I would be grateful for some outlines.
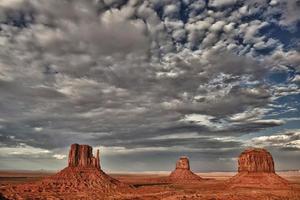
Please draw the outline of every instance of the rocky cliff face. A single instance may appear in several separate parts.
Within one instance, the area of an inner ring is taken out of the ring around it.
[[[279,176],[275,173],[274,162],[271,154],[267,150],[259,148],[250,148],[241,153],[238,160],[238,174],[233,177],[229,180],[228,186],[232,188],[237,188],[241,187],[248,188],[262,188],[273,189],[278,188],[282,189],[285,188],[289,188],[289,184],[286,180]]]
[[[169,177],[171,181],[179,182],[190,181],[198,181],[202,178],[193,173],[190,169],[189,159],[186,157],[180,157],[180,158],[176,163],[176,167],[174,171],[173,170]]]
[[[181,169],[190,170],[189,159],[186,157],[179,157],[181,158],[177,161],[176,165],[176,169]]]
[[[72,144],[70,149],[69,154],[68,166],[71,167],[95,167],[99,169],[100,169],[100,165],[99,150],[97,150],[97,155],[95,158],[93,155],[93,150],[91,146],[87,145]]]
[[[246,150],[240,154],[238,162],[238,172],[260,172],[271,173],[275,173],[274,164],[273,158],[272,157],[270,153],[264,149],[252,148]]]

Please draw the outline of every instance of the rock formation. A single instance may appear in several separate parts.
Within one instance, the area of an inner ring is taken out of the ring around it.
[[[180,157],[180,158],[176,163],[176,169],[189,170],[190,170],[189,159],[186,157]]]
[[[240,154],[238,161],[238,174],[233,177],[229,180],[229,187],[248,187],[271,188],[284,188],[289,187],[289,182],[277,175],[275,172],[274,162],[271,154],[267,150],[259,148],[249,148]]]
[[[180,157],[176,164],[176,169],[170,174],[169,179],[173,182],[177,182],[194,181],[198,181],[202,180],[202,178],[195,174],[190,170],[189,159],[186,157]]]
[[[260,172],[271,173],[275,173],[274,164],[274,162],[272,157],[270,153],[264,149],[255,149],[251,148],[253,149],[248,149],[241,153],[239,157],[238,164],[238,172]]]
[[[99,154],[99,150],[97,150],[97,155],[98,156],[94,157],[92,151],[93,151],[91,146],[87,145],[72,144],[69,153],[68,166],[71,167],[94,167],[98,169],[100,169],[100,163]]]
[[[72,144],[69,153],[68,166],[56,174],[46,178],[38,182],[30,184],[23,184],[16,186],[5,188],[3,193],[6,198],[11,199],[39,199],[41,196],[44,199],[56,199],[55,197],[63,196],[66,199],[105,199],[104,196],[111,196],[119,193],[123,191],[130,192],[130,187],[111,177],[101,170],[100,166],[99,149],[95,158],[93,155],[93,150],[91,146],[87,145]]]

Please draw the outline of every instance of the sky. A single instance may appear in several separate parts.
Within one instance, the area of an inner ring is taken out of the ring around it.
[[[173,169],[179,156],[189,156],[192,170],[197,172],[212,171],[235,171],[237,167],[237,157],[247,147],[264,147],[273,154],[276,170],[300,169],[300,0],[96,0],[0,0],[0,169],[59,170],[66,166],[69,146],[73,143],[87,144],[100,149],[101,163],[103,169],[110,172],[127,171],[139,172],[146,171],[168,171]]]

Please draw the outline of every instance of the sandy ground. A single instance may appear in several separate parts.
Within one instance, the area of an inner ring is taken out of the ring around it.
[[[228,189],[226,184],[228,179],[232,177],[236,173],[227,172],[196,173],[204,179],[203,181],[195,183],[190,182],[184,183],[168,183],[164,181],[167,175],[168,174],[109,174],[114,178],[133,186],[133,192],[125,193],[109,198],[110,199],[131,199],[135,200],[142,199],[140,200],[164,199],[168,200],[183,199],[219,200],[300,200],[300,172],[296,171],[291,172],[280,172],[277,174],[290,181],[292,188],[288,190],[284,189],[279,189],[269,190],[258,188],[250,188]],[[55,173],[42,171],[37,172],[31,171],[0,171],[0,188],[10,185],[33,183]],[[58,199],[65,199],[67,198],[61,197]],[[39,199],[48,199],[42,197]],[[81,199],[89,199],[88,197]],[[102,199],[100,197],[96,199]]]

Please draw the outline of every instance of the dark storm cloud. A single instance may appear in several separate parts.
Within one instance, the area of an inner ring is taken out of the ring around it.
[[[205,160],[224,159],[232,163],[232,159],[246,144],[239,137],[249,133],[284,124],[284,120],[267,117],[279,97],[300,92],[298,86],[294,84],[277,86],[269,84],[267,78],[269,72],[282,65],[297,65],[298,59],[296,50],[284,51],[279,41],[271,40],[258,32],[269,23],[257,19],[244,23],[243,18],[257,12],[250,9],[250,3],[242,5],[243,1],[209,1],[208,5],[217,9],[208,10],[204,1],[198,5],[196,1],[84,1],[80,0],[66,1],[59,0],[47,1],[34,1],[13,0],[0,2],[0,132],[1,140],[0,147],[1,157],[10,158],[22,158],[31,154],[42,159],[63,158],[66,153],[66,148],[72,143],[87,143],[105,148],[105,155],[113,155],[112,160],[125,154],[130,161],[136,155],[137,160],[149,155],[158,160],[171,156],[178,156],[180,152],[200,156]],[[277,45],[269,57],[255,54],[255,48],[268,46],[270,44]],[[22,25],[12,21],[21,21],[16,13],[22,13],[24,20]],[[231,10],[226,7],[236,4],[241,7]],[[268,2],[262,1],[264,10]],[[184,18],[180,13],[188,13]],[[6,154],[11,151],[18,154]]]
[[[139,148],[154,147],[171,147],[169,148],[176,147],[189,148],[202,150],[200,149],[213,149],[230,148],[234,148],[239,147],[243,143],[236,141],[225,141],[214,139],[215,138],[195,137],[185,138],[184,136],[189,134],[187,133],[182,133],[182,139],[179,135],[178,138],[172,138],[158,139],[154,138],[144,139],[138,139],[122,140],[121,138],[121,141],[117,140],[111,140],[107,139],[105,145],[109,147],[110,145],[111,147],[118,146],[124,146],[129,149]]]

